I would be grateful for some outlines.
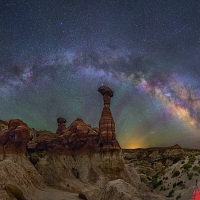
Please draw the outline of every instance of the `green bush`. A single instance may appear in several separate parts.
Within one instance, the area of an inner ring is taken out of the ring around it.
[[[192,165],[193,165],[196,159],[194,155],[189,155],[189,159],[188,163]]]
[[[183,185],[183,181],[178,181],[177,184],[178,186],[181,185],[179,186]]]
[[[188,179],[191,180],[193,176],[193,173],[187,173]]]
[[[171,190],[168,195],[168,197],[172,197],[174,192],[174,190]]]
[[[183,168],[187,170],[193,166],[189,163],[186,164],[185,165],[184,163]]]
[[[200,175],[200,167],[197,167],[196,164],[193,168],[193,170],[198,172]]]
[[[173,173],[172,177],[176,177],[179,176],[180,172],[177,170],[176,169]]]
[[[180,159],[181,161],[181,157],[175,157],[173,160],[173,164],[177,163]]]
[[[158,172],[152,176],[152,180],[153,179],[155,178],[156,180],[159,176],[160,172]]]
[[[184,164],[185,162],[186,161],[182,161],[181,164]]]
[[[151,183],[152,183],[154,189],[158,187],[158,186],[162,184],[162,180],[158,181],[155,177],[154,180],[153,178]]]
[[[176,181],[173,185],[173,188],[175,188],[177,184],[176,185]]]

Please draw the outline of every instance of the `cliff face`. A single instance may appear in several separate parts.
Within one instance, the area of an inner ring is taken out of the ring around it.
[[[35,166],[37,170],[44,178],[45,183],[49,185],[59,187],[63,189],[67,189],[71,191],[75,190],[76,191],[85,184],[94,184],[97,186],[101,187],[110,180],[118,178],[122,178],[124,175],[124,169],[125,167],[123,158],[121,154],[117,153],[111,153],[107,152],[103,154],[99,153],[91,154],[92,155],[84,154],[80,154],[75,156],[67,155],[61,155],[49,154],[42,158],[37,162]]]
[[[89,125],[85,124],[82,119],[77,119],[66,129],[65,122],[67,121],[58,119],[58,127],[57,134],[52,134],[43,132],[43,134],[37,134],[38,136],[32,139],[27,145],[28,154],[37,171],[42,175],[45,183],[51,186],[54,186],[71,191],[76,191],[81,188],[85,188],[84,184],[94,184],[99,187],[103,187],[108,181],[120,178],[130,180],[129,175],[125,171],[125,163],[121,151],[118,149],[103,149],[99,144],[100,135],[97,128],[93,128]]]
[[[36,193],[36,188],[43,188],[44,186],[43,179],[42,177],[35,168],[30,162],[28,158],[24,155],[11,154],[7,155],[5,159],[0,161],[0,198],[10,199],[10,197],[6,191],[5,190],[8,185],[11,184],[19,188],[20,191],[23,191],[24,196],[31,197],[29,196],[34,196],[35,191]]]
[[[18,119],[14,120],[10,120],[8,124],[8,128],[3,130],[0,134],[0,154],[4,156],[5,158],[5,154],[14,153],[12,154],[19,153],[25,153],[26,151],[26,146],[30,139],[30,133],[28,128],[26,124],[22,121]]]

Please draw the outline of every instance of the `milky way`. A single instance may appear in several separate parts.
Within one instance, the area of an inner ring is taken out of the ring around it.
[[[45,0],[47,1],[4,0],[0,10],[0,98],[0,119],[7,120],[19,118],[26,122],[29,126],[39,130],[49,130],[55,133],[57,126],[56,121],[57,117],[66,117],[68,126],[77,118],[81,118],[87,123],[97,128],[103,106],[102,97],[97,88],[103,85],[108,86],[115,92],[111,102],[111,108],[116,125],[116,132],[118,140],[123,148],[128,148],[162,146],[171,146],[177,143],[184,147],[199,148],[200,138],[200,1],[167,1],[163,0],[141,1],[134,0],[98,1],[85,1],[81,0],[67,1]]]

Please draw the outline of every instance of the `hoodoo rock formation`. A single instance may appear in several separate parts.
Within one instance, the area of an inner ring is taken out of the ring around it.
[[[58,118],[57,120],[58,124],[58,128],[55,135],[47,132],[48,133],[41,134],[37,137],[30,141],[27,145],[28,152],[29,151],[41,151],[54,152],[65,153],[69,151],[74,151],[78,150],[78,151],[82,150],[83,152],[86,151],[95,151],[96,152],[100,150],[98,146],[99,137],[98,128],[93,128],[89,125],[85,123],[82,119],[78,118],[67,128],[66,128],[65,124],[66,120],[63,118]]]
[[[100,146],[105,149],[121,149],[117,140],[116,141],[115,129],[115,125],[110,108],[110,100],[112,96],[113,98],[113,92],[109,87],[103,86],[98,89],[98,90],[103,96],[104,103],[104,107],[102,113],[101,118],[99,122],[99,132],[100,136],[99,141]]]
[[[0,153],[4,154],[15,153],[13,154],[20,153],[25,153],[26,151],[26,146],[30,139],[30,133],[29,129],[26,124],[22,121],[18,119],[14,119],[16,120],[10,120],[8,124],[8,129],[6,129],[1,133],[0,134],[0,146],[1,148]]]
[[[103,95],[104,102],[104,106],[99,124],[99,128],[93,128],[82,120],[78,118],[68,127],[66,127],[66,119],[62,118],[57,118],[58,127],[55,134],[48,131],[38,131],[31,129],[21,120],[10,120],[7,125],[4,121],[0,121],[1,132],[0,135],[0,199],[25,199],[29,200],[34,199],[41,200],[46,199],[51,200],[72,199],[77,200],[83,197],[88,200],[100,199],[99,200],[113,199],[117,200],[121,199],[132,200],[166,200],[166,198],[158,195],[152,194],[145,184],[141,181],[140,177],[135,170],[133,163],[125,163],[121,149],[115,134],[115,125],[110,108],[110,99],[113,95],[113,91],[109,88],[104,86],[99,88],[99,92]]]
[[[66,129],[66,121],[67,123],[66,119],[62,118],[58,118],[57,120],[58,126],[58,128],[56,132],[58,134],[62,134],[65,130],[66,132],[67,127]]]
[[[75,151],[76,150],[91,151],[100,152],[98,151],[120,150],[120,146],[116,138],[115,131],[115,125],[110,108],[110,99],[113,95],[113,91],[109,88],[104,86],[97,89],[103,96],[104,102],[104,106],[99,124],[99,128],[93,128],[89,125],[85,123],[82,119],[78,118],[67,128],[66,125],[66,118],[57,118],[58,127],[56,133],[57,134],[42,134],[30,141],[27,146],[27,150],[38,151],[47,151],[56,152],[54,151],[65,152],[71,150]]]

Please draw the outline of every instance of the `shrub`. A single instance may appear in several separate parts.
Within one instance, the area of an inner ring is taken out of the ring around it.
[[[178,186],[181,185],[179,186],[183,185],[183,181],[178,181],[177,184]]]
[[[188,163],[192,165],[193,165],[196,159],[194,155],[189,155],[189,159]]]
[[[160,172],[158,172],[152,176],[152,180],[153,179],[155,178],[156,180],[159,176]]]
[[[175,188],[177,184],[176,185],[176,181],[173,185],[173,188]]]
[[[182,161],[181,164],[184,164],[185,162],[186,161]]]
[[[193,176],[193,173],[187,173],[188,179],[191,180]]]
[[[152,178],[151,182],[153,186],[153,188],[157,188],[158,186],[162,184],[162,180],[159,181],[157,180],[159,176],[160,172],[157,172]]]
[[[189,163],[186,164],[185,165],[184,163],[183,168],[187,170],[193,166]]]
[[[158,181],[155,177],[154,180],[153,178],[151,183],[152,183],[154,189],[158,187],[158,186],[162,184],[162,180]]]
[[[168,195],[168,197],[172,197],[174,192],[174,190],[171,190]]]
[[[173,173],[172,177],[176,177],[179,176],[180,172],[177,170],[176,169]]]
[[[175,157],[173,160],[173,164],[177,163],[180,159],[181,161],[181,157]]]
[[[176,200],[180,199],[181,198],[181,194],[179,194],[176,198]]]
[[[200,167],[197,167],[196,164],[193,168],[194,171],[198,171],[199,175],[200,173]]]

